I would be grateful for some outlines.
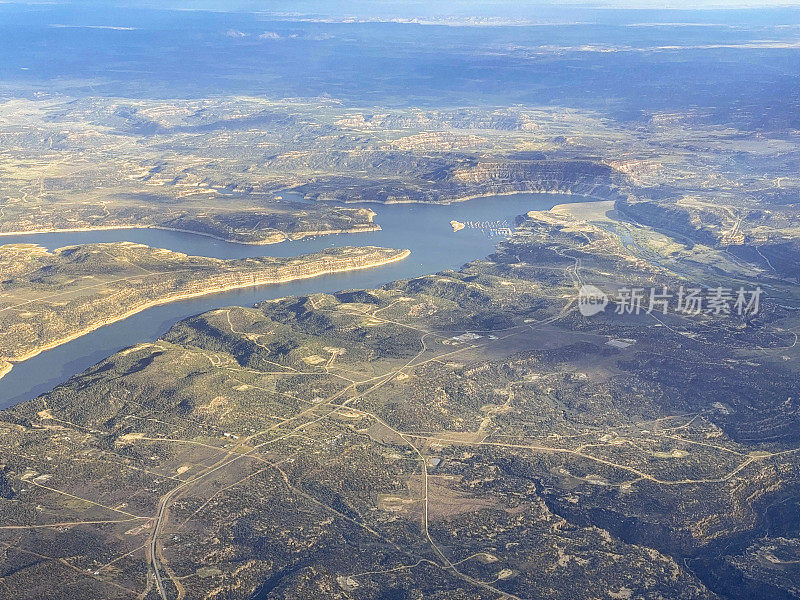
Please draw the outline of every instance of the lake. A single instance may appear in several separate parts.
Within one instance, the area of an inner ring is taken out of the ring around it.
[[[156,340],[178,321],[215,308],[234,305],[251,306],[260,301],[289,296],[354,289],[379,287],[394,280],[412,278],[449,269],[457,269],[468,262],[491,254],[496,244],[507,236],[517,216],[532,210],[548,210],[557,204],[588,201],[585,197],[550,194],[518,194],[487,197],[445,205],[414,204],[366,205],[377,213],[375,220],[383,229],[375,232],[329,235],[262,246],[231,243],[195,234],[153,229],[129,229],[0,236],[0,244],[19,243],[36,243],[51,249],[78,244],[129,241],[190,254],[228,259],[262,256],[293,256],[315,252],[329,247],[371,245],[411,250],[411,255],[403,261],[371,269],[318,277],[279,285],[268,285],[220,293],[154,307],[121,321],[100,328],[84,336],[15,365],[10,373],[0,380],[0,408],[4,408],[47,392],[68,379],[125,347]],[[468,225],[455,233],[450,224],[451,219]]]

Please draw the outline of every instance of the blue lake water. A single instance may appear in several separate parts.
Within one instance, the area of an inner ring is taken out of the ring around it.
[[[369,233],[329,235],[263,246],[244,245],[222,241],[196,234],[150,229],[135,229],[0,236],[0,244],[19,243],[35,243],[51,249],[78,244],[130,241],[189,254],[229,259],[257,256],[294,256],[315,252],[329,247],[371,245],[411,250],[412,254],[404,261],[366,270],[324,276],[278,285],[268,285],[220,293],[150,308],[127,319],[100,328],[91,333],[14,366],[11,372],[0,380],[0,408],[35,397],[125,347],[157,339],[177,321],[208,310],[231,305],[251,306],[260,301],[283,297],[358,288],[375,288],[392,281],[461,267],[465,263],[491,254],[496,244],[506,236],[505,228],[513,228],[516,217],[531,210],[547,210],[560,203],[586,201],[588,198],[549,194],[518,194],[483,198],[447,205],[405,204],[369,206],[378,214],[375,220],[383,230]],[[467,228],[454,233],[450,220],[468,223]]]

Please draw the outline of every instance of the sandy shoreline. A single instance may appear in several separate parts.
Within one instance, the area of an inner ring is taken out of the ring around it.
[[[500,192],[488,194],[478,194],[449,199],[445,201],[436,201],[428,202],[416,200],[394,200],[385,202],[364,200],[346,201],[341,202],[346,205],[357,204],[386,205],[419,204],[432,205],[444,205],[453,204],[472,200],[496,197],[523,195],[549,195],[572,196],[590,199],[590,201],[608,201],[609,198],[580,193],[575,193],[568,191],[538,191],[522,191]],[[323,204],[339,201],[325,200],[314,200]]]
[[[136,225],[101,226],[81,228],[56,229],[52,228],[23,231],[0,232],[0,243],[2,237],[11,236],[38,235],[52,233],[76,233],[96,231],[110,231],[136,229],[151,229],[184,233],[206,237],[234,244],[259,246],[275,244],[290,241],[300,240],[306,237],[321,235],[331,235],[380,231],[382,227],[372,223],[368,226],[358,228],[301,232],[294,234],[274,234],[284,236],[280,239],[267,239],[259,241],[242,241],[230,239],[204,232],[160,226]]]
[[[340,269],[332,268],[309,274],[290,277],[265,277],[252,281],[200,291],[167,296],[145,303],[113,317],[102,320],[71,334],[40,347],[18,358],[10,359],[0,359],[0,379],[10,372],[14,363],[21,363],[46,351],[74,340],[100,328],[125,319],[153,307],[171,303],[229,291],[265,285],[275,285],[337,273],[349,272],[377,267],[403,260],[411,254],[410,250],[403,250],[388,258],[362,265]]]
[[[587,202],[566,203],[556,205],[551,208],[550,212],[558,214],[568,214],[576,217],[585,216],[584,213],[613,210],[615,201],[611,200],[594,200]]]

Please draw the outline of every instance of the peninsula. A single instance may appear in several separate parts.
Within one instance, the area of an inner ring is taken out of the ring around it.
[[[262,257],[230,260],[191,256],[182,253],[126,242],[63,247],[52,252],[38,245],[22,244],[0,246],[0,295],[0,327],[8,334],[0,337],[0,376],[7,374],[14,362],[20,362],[96,329],[157,305],[239,288],[282,283],[324,275],[375,267],[407,258],[409,251],[370,247],[348,247],[329,249],[313,254],[287,258]]]

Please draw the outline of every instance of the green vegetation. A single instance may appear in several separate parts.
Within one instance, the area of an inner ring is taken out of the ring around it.
[[[223,260],[193,256],[131,243],[112,243],[65,247],[52,252],[38,245],[0,245],[0,271],[4,275],[0,300],[0,327],[5,333],[0,339],[0,361],[17,362],[109,323],[119,320],[155,305],[231,289],[280,283],[332,273],[349,271],[377,266],[405,258],[409,251],[369,247],[328,249],[318,253],[291,258],[260,257],[236,260]]]
[[[180,322],[163,339],[121,352],[39,399],[3,412],[0,433],[4,441],[0,539],[6,548],[5,588],[55,597],[364,598],[399,597],[452,598],[613,597],[710,598],[717,579],[735,571],[746,590],[758,589],[759,577],[738,550],[769,536],[758,516],[767,506],[791,512],[798,489],[798,436],[796,313],[771,302],[757,318],[666,315],[617,316],[612,311],[586,318],[577,313],[574,294],[580,283],[673,286],[686,281],[668,265],[700,269],[673,256],[656,266],[642,258],[654,248],[667,247],[662,234],[637,229],[636,244],[625,246],[608,228],[621,225],[590,211],[585,220],[558,211],[531,214],[493,256],[462,269],[391,284],[381,289],[269,301],[254,308],[223,308]],[[769,281],[797,306],[796,287],[774,278]],[[706,266],[722,285],[742,276],[728,275]],[[798,524],[786,514],[784,537]],[[606,342],[630,340],[622,349]]]

